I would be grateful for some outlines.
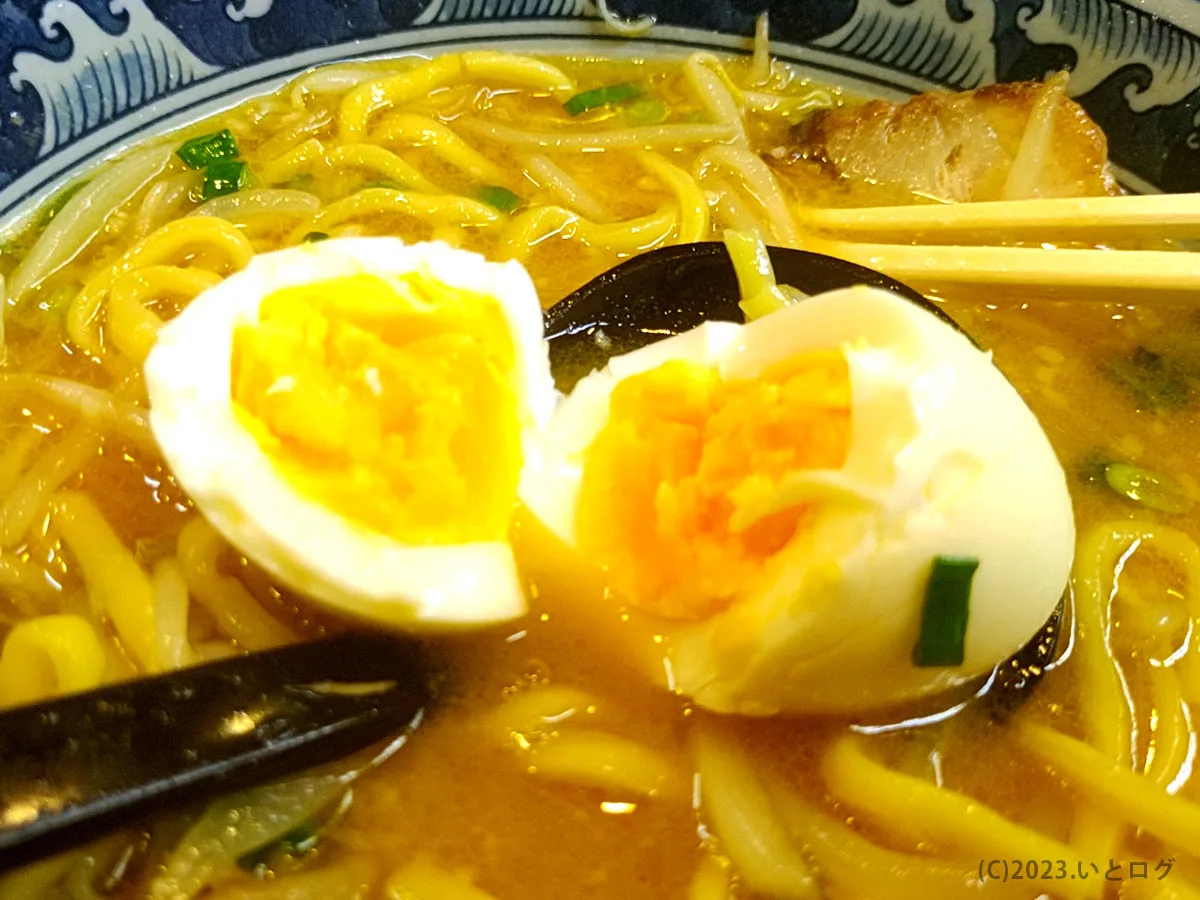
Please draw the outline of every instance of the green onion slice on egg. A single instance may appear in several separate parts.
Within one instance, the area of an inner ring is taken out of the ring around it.
[[[961,666],[965,657],[965,638],[969,614],[969,604],[972,580],[979,565],[979,559],[972,557],[938,555],[934,559],[926,589],[920,636],[914,649],[913,660],[917,667]]]

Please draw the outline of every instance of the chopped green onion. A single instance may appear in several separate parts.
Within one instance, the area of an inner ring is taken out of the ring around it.
[[[1122,463],[1110,463],[1104,467],[1104,479],[1111,489],[1129,499],[1149,508],[1170,514],[1186,513],[1193,505],[1193,501],[1184,488],[1172,478],[1144,468]]]
[[[959,666],[963,663],[965,656],[965,638],[969,615],[969,603],[972,580],[980,561],[973,557],[935,556],[926,589],[920,636],[913,652],[913,663],[919,667]]]
[[[1112,381],[1126,390],[1138,407],[1158,411],[1186,406],[1190,399],[1190,387],[1182,371],[1173,361],[1140,345],[1129,358],[1116,360],[1102,364],[1099,370]]]
[[[249,168],[245,162],[237,160],[220,160],[210,164],[206,169],[202,192],[202,198],[206,200],[234,193],[247,185],[249,181]]]
[[[239,155],[239,149],[235,138],[230,130],[226,129],[219,132],[194,138],[184,143],[176,152],[186,165],[194,169],[206,168],[214,162],[236,159]]]
[[[570,97],[563,105],[566,112],[573,117],[593,109],[624,102],[641,96],[644,92],[640,86],[632,83],[622,83],[586,91]]]
[[[316,231],[306,233],[301,241],[304,243],[314,243],[324,241],[329,239],[330,235],[327,233]]]
[[[662,123],[668,116],[668,111],[665,105],[656,98],[648,96],[642,96],[625,105],[623,109],[624,116],[629,123],[635,125],[650,125]]]
[[[1087,484],[1098,485],[1105,482],[1106,469],[1113,459],[1115,455],[1101,448],[1095,448],[1080,462],[1077,472],[1078,479]]]
[[[261,866],[266,866],[275,853],[284,853],[294,856],[301,856],[314,849],[319,842],[320,836],[315,824],[310,821],[298,826],[275,841],[244,854],[238,860],[239,867],[248,872],[253,872]]]
[[[519,206],[521,202],[519,196],[507,188],[500,186],[485,186],[479,190],[479,199],[503,212],[510,212]]]
[[[287,852],[297,855],[306,853],[313,849],[319,841],[319,834],[315,824],[310,821],[302,824],[292,831],[284,835],[280,840],[280,848]]]

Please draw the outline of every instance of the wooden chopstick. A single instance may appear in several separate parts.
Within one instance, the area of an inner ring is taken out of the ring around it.
[[[918,246],[837,241],[804,234],[798,248],[846,259],[922,287],[943,284],[982,284],[1075,289],[1099,289],[1108,300],[1122,301],[1124,295],[1147,292],[1189,293],[1200,301],[1200,253],[1149,250],[1059,249],[930,245]]]
[[[803,228],[853,240],[930,244],[1026,242],[1039,243],[1129,241],[1200,238],[1200,193],[1132,196],[1042,199],[848,209],[795,207],[798,224]]]

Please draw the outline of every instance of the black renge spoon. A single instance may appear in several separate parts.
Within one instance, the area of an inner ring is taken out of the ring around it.
[[[356,632],[159,675],[0,714],[0,872],[79,845],[150,813],[257,784],[343,757],[379,741],[415,730],[432,698],[432,667],[421,644],[404,636]],[[712,320],[742,321],[736,276],[723,244],[705,243],[668,247],[636,257],[595,279],[546,312],[546,328],[553,374],[560,389],[569,390],[580,377],[609,359]],[[798,250],[769,248],[778,281],[812,295],[861,283],[891,290],[958,328],[937,305],[894,279],[842,260]],[[997,715],[1019,706],[1053,658],[1062,619],[1062,604],[1037,636],[994,671],[983,699]]]
[[[141,816],[251,786],[345,757],[374,743],[416,728],[431,697],[431,676],[424,653],[414,640],[400,636],[357,632],[210,663],[13,710],[0,715],[0,872],[97,839],[118,826],[136,823]]]

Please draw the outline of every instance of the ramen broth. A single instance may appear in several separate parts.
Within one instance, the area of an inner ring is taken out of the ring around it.
[[[696,723],[718,730],[746,755],[769,790],[788,790],[874,844],[973,872],[981,859],[1008,857],[1006,849],[965,852],[905,838],[845,805],[824,781],[822,762],[832,741],[858,726],[866,755],[897,771],[967,794],[1026,827],[1066,844],[1079,811],[1100,802],[1049,768],[1015,736],[1016,717],[1082,736],[1081,702],[1089,683],[1066,628],[1059,648],[1068,651],[1018,709],[998,712],[985,698],[928,725],[878,727],[949,706],[957,697],[865,717],[722,719],[698,710],[649,679],[641,660],[654,654],[595,573],[526,514],[518,515],[514,542],[532,606],[528,616],[507,626],[431,641],[444,669],[437,703],[406,747],[356,781],[348,808],[308,852],[251,871],[235,868],[213,878],[216,898],[406,896],[387,879],[417,858],[462,877],[498,900],[562,897],[634,900],[719,896],[692,892],[697,870],[723,845],[694,803],[693,758]],[[1012,291],[947,292],[937,300],[994,357],[1041,421],[1068,475],[1081,541],[1097,523],[1113,520],[1199,532],[1197,508],[1173,516],[1135,503],[1109,487],[1094,465],[1115,459],[1171,476],[1191,498],[1200,496],[1195,458],[1200,432],[1190,366],[1200,365],[1200,324],[1191,308],[1064,300],[1031,300]],[[144,403],[136,366],[109,349],[101,361],[80,351],[65,331],[64,314],[79,291],[148,230],[197,207],[198,177],[176,161],[111,217],[96,240],[7,311],[5,373],[35,372],[77,380]],[[1149,540],[1124,561],[1119,584],[1151,611],[1134,611],[1121,591],[1113,603],[1111,647],[1127,679],[1136,729],[1135,770],[1173,753],[1171,787],[1178,797],[1200,800],[1190,774],[1196,739],[1187,714],[1183,748],[1165,746],[1163,722],[1177,713],[1161,707],[1160,664],[1189,639],[1185,599],[1195,593],[1176,557],[1159,556]],[[157,456],[105,430],[103,445],[63,485],[85,493],[146,570],[173,555],[180,531],[198,515]],[[331,138],[342,93],[307,91],[294,106],[291,86],[164,139],[171,144],[229,127],[251,172],[260,172],[310,137]],[[649,749],[678,776],[657,798],[617,787],[588,786],[541,772],[528,747],[591,727]],[[43,510],[26,538],[5,551],[48,570],[63,590],[0,598],[3,629],[40,615],[73,611],[94,622],[105,637],[106,681],[135,676],[140,668],[91,607],[81,573]],[[654,214],[675,196],[628,152],[564,153],[542,149],[618,221]],[[551,131],[562,121],[561,102],[544,92],[467,83],[435,91],[402,107],[449,124],[485,111],[533,131]],[[583,88],[629,82],[644,84],[673,124],[708,121],[676,62],[581,59],[553,60]],[[0,405],[1,460],[16,460],[22,440],[32,446],[5,476],[7,492],[29,466],[78,427],[70,409],[10,385]],[[551,234],[520,254],[546,307],[630,254]],[[320,635],[343,623],[281,587],[233,551],[223,551],[219,566],[296,637]],[[331,234],[393,234],[412,242],[436,237],[494,257],[503,251],[504,230],[466,229],[385,213],[350,218],[329,229]],[[1175,859],[1164,885],[1200,892],[1199,848],[1174,845],[1129,829],[1111,852],[1123,861]],[[847,206],[880,203],[881,187],[845,182],[814,166],[787,171],[783,189],[804,202]],[[326,206],[389,178],[361,166],[299,169],[274,186],[309,193]],[[505,723],[504,705],[546,685],[575,689],[588,701],[525,733]],[[528,152],[472,134],[469,144],[494,165],[523,204],[543,203],[546,192],[525,175]],[[475,197],[480,182],[427,145],[403,153],[408,164],[450,193]],[[1161,404],[1119,375],[1141,347],[1158,355],[1180,386]],[[238,225],[257,252],[276,249],[294,240],[304,215],[245,216]],[[186,628],[191,645],[212,658],[238,649],[207,604],[192,603]],[[808,112],[799,103],[795,115],[765,113],[749,116],[751,148],[768,154]],[[161,827],[148,856],[139,851],[112,896],[145,897],[165,841]],[[771,90],[816,105],[853,101],[776,65]],[[146,222],[147,194],[168,177],[184,192],[157,220]],[[980,896],[1033,897],[1068,883],[1051,881],[986,885]],[[8,278],[40,232],[37,225],[6,246],[0,269]],[[629,126],[629,110],[616,106],[586,115],[597,131]],[[816,860],[820,895],[833,900],[860,896],[843,880],[825,878]],[[662,150],[663,157],[687,171],[704,144]],[[863,861],[881,896],[891,896],[889,873]],[[167,319],[186,301],[165,295],[149,305]],[[727,68],[736,83],[748,79],[750,62],[731,61]],[[385,61],[347,71],[391,73],[399,64]],[[334,873],[322,889],[303,886],[321,872]],[[741,885],[734,866],[733,896],[759,896]],[[1080,848],[1084,863],[1109,863]]]

